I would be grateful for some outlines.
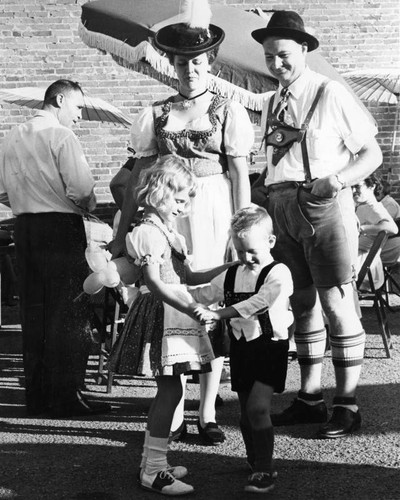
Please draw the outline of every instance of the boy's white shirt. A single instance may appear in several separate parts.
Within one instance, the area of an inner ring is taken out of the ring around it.
[[[239,340],[243,335],[249,341],[258,338],[262,333],[257,315],[263,313],[268,309],[274,335],[273,340],[288,339],[288,329],[294,321],[290,306],[289,298],[293,293],[293,284],[291,274],[287,266],[279,263],[271,269],[259,291],[249,298],[231,306],[236,309],[240,316],[230,320],[233,335]],[[214,278],[209,285],[189,290],[197,302],[206,305],[210,305],[224,300],[224,284],[226,271]],[[237,270],[234,287],[234,292],[254,292],[259,273],[249,270],[245,265],[240,265]]]

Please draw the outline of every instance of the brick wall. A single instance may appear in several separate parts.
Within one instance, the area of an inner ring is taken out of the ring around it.
[[[2,42],[0,46],[0,89],[27,86],[46,86],[58,78],[68,78],[79,81],[87,92],[111,102],[132,117],[141,107],[170,94],[171,90],[148,77],[118,66],[111,57],[84,45],[78,36],[77,31],[83,0],[2,0],[0,7],[0,26]],[[303,16],[306,26],[312,28],[321,43],[321,54],[340,72],[350,69],[391,66],[396,68],[400,65],[399,36],[399,23],[400,17],[398,1],[350,0],[312,0],[306,4],[299,0],[276,3],[214,0],[210,3],[226,4],[244,9],[250,9],[256,5],[265,9],[281,9],[296,10]],[[94,122],[81,122],[76,128],[96,180],[96,192],[99,202],[98,214],[107,219],[115,210],[108,187],[109,181],[126,159],[129,140],[129,129],[116,125]],[[380,131],[378,138],[387,159],[389,154],[394,123],[394,106],[380,105],[368,105],[379,125]],[[0,147],[9,129],[32,114],[31,110],[0,102]],[[392,177],[395,181],[396,192],[400,198],[399,144],[397,143]],[[262,155],[257,155],[252,170],[259,170],[263,164]],[[11,217],[10,212],[0,205],[0,218]]]

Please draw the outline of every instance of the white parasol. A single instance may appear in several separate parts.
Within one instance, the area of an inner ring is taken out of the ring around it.
[[[102,99],[90,96],[84,92],[84,106],[82,109],[82,120],[106,122],[118,124],[129,127],[132,123],[129,117],[117,108],[106,101]],[[32,87],[20,87],[22,88],[4,89],[0,89],[0,100],[9,103],[33,109],[42,109],[43,101],[46,88]]]
[[[395,121],[394,126],[389,163],[389,173],[391,173],[393,156],[396,144],[396,139],[399,120],[400,106],[400,69],[384,69],[362,70],[347,72],[342,75],[358,96],[363,100],[371,102],[383,103],[396,105]]]

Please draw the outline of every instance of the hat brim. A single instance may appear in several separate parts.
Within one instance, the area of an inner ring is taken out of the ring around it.
[[[315,37],[308,33],[299,30],[288,28],[279,27],[275,28],[270,28],[266,27],[266,28],[257,29],[251,33],[252,36],[258,43],[263,44],[266,38],[271,37],[280,37],[284,39],[291,39],[296,41],[300,43],[306,42],[308,46],[308,51],[310,52],[318,48],[319,42]]]
[[[184,55],[190,57],[194,57],[203,53],[205,53],[216,48],[221,44],[225,37],[225,32],[218,26],[210,24],[209,29],[212,35],[209,41],[201,45],[197,46],[186,47],[174,45],[174,34],[172,30],[173,25],[169,25],[162,28],[154,35],[154,44],[156,48],[164,52],[175,55]]]

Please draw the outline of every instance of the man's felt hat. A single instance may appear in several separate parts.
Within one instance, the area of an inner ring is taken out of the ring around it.
[[[293,11],[276,11],[271,17],[266,27],[267,28],[257,29],[251,33],[252,36],[258,43],[263,44],[266,38],[271,37],[275,37],[294,40],[299,43],[307,42],[309,53],[319,47],[319,41],[312,35],[306,32],[304,27],[304,23],[300,15]]]

